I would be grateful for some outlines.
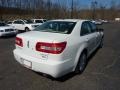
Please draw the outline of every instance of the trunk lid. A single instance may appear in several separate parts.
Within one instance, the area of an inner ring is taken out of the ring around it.
[[[22,34],[18,34],[17,37],[21,38],[23,43],[23,47],[20,48],[19,46],[16,46],[17,49],[19,49],[24,53],[28,55],[30,55],[37,58],[43,59],[47,59],[47,58],[49,54],[47,53],[40,52],[36,51],[36,46],[37,42],[42,42],[51,43],[56,42],[57,43],[61,42],[66,41],[66,40],[68,36],[67,34],[52,33],[48,32],[33,31],[29,31],[31,32],[27,32]]]

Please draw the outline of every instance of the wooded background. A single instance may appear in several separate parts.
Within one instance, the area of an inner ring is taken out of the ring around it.
[[[80,6],[81,5],[77,2],[80,0],[64,0],[64,2],[61,0],[0,0],[0,19],[7,19],[11,20],[21,18],[25,19],[32,18],[44,18],[48,19],[65,18],[74,18],[91,19],[102,19],[113,20],[118,17],[120,17],[120,3],[116,3],[116,1],[115,0],[111,0],[111,4],[107,8],[106,5],[103,5],[94,0],[91,1],[91,5],[90,7],[86,7],[86,5],[84,8]]]

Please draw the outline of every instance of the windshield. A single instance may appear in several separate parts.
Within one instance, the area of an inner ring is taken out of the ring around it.
[[[46,22],[43,24],[39,26],[35,29],[35,31],[48,32],[57,33],[70,34],[72,31],[76,23],[77,22],[67,22],[63,21],[65,22],[61,21],[50,21]]]
[[[0,23],[0,26],[8,26],[8,25],[4,23]]]
[[[32,24],[34,22],[31,20],[24,20],[26,24]]]

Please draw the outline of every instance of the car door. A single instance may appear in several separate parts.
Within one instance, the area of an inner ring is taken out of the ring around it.
[[[99,32],[97,31],[97,27],[94,23],[90,22],[89,23],[91,27],[91,29],[95,39],[95,47],[97,47],[100,42],[101,38],[101,36]]]
[[[82,23],[81,30],[80,34],[82,39],[86,42],[84,43],[87,43],[87,47],[89,54],[92,52],[95,46],[95,38],[92,32],[91,31],[91,27],[88,21],[86,21]]]
[[[21,30],[25,30],[25,24],[23,20],[19,20],[19,24],[18,28]]]
[[[16,29],[18,30],[17,26],[18,28],[18,21],[16,20],[17,21],[13,21],[12,26]]]
[[[13,27],[14,25],[15,29],[20,30],[24,30],[25,29],[24,24],[25,23],[21,20],[17,20],[13,22]]]

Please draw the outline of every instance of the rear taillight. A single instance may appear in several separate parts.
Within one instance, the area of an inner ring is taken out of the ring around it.
[[[15,43],[17,45],[23,47],[23,43],[21,38],[17,37],[16,36]]]
[[[55,43],[48,43],[42,42],[38,42],[36,45],[36,50],[42,52],[54,54],[58,54],[62,53],[66,46],[67,42]]]

